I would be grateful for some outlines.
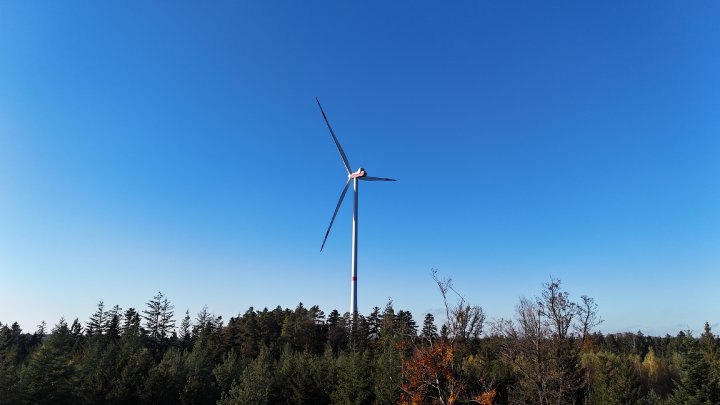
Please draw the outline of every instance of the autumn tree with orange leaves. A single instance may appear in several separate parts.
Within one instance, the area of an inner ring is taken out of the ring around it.
[[[448,405],[460,402],[471,402],[489,405],[493,402],[496,391],[486,385],[480,394],[474,395],[461,369],[461,363],[458,357],[460,346],[472,339],[478,339],[481,334],[485,319],[484,311],[478,306],[470,306],[462,295],[453,288],[452,279],[439,279],[434,269],[432,275],[438,286],[445,305],[446,317],[443,329],[447,332],[438,337],[429,335],[416,344],[410,358],[403,361],[403,376],[401,404],[437,404]],[[455,303],[449,302],[449,292],[459,297]]]

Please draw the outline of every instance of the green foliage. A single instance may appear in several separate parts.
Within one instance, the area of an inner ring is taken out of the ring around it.
[[[106,396],[107,403],[112,404],[122,404],[139,403],[144,382],[154,364],[154,359],[149,349],[143,345],[143,340],[140,336],[132,334],[130,330],[127,330],[121,339],[117,361],[115,368],[115,377],[111,383],[110,389]]]
[[[215,366],[212,372],[216,384],[220,392],[225,392],[230,389],[233,382],[241,376],[245,367],[244,363],[237,354],[233,348],[230,351],[224,354],[222,362]]]
[[[111,389],[112,383],[117,377],[117,365],[119,360],[120,350],[118,346],[113,342],[105,344],[104,339],[96,338],[90,340],[85,346],[84,353],[79,354],[79,358],[75,364],[75,374],[78,382],[75,386],[76,396],[83,403],[91,404],[105,402],[106,396]]]
[[[642,399],[640,382],[637,371],[639,360],[633,357],[621,356],[606,352],[598,352],[596,353],[585,353],[583,357],[583,364],[589,375],[589,404],[607,405],[640,404]]]
[[[720,403],[720,382],[718,378],[718,363],[716,347],[716,340],[712,334],[709,326],[706,322],[705,332],[700,340],[694,339],[689,333],[680,337],[682,344],[681,358],[679,360],[679,381],[672,397],[673,403],[694,405],[699,404],[715,404]]]
[[[173,346],[167,350],[159,363],[149,371],[148,377],[145,381],[141,394],[141,399],[148,403],[157,404],[174,404],[178,403],[180,397],[180,393],[184,386],[187,375],[183,353]]]
[[[422,344],[427,344],[431,343],[439,337],[436,325],[434,323],[434,317],[431,313],[427,313],[424,319],[423,325],[420,337],[424,343]]]
[[[636,333],[600,334],[591,330],[597,322],[593,301],[584,297],[582,304],[574,304],[569,294],[560,290],[558,281],[552,281],[538,298],[521,300],[517,321],[498,321],[491,335],[480,336],[484,312],[468,305],[449,307],[450,321],[443,319],[439,329],[432,315],[427,315],[419,331],[410,312],[394,309],[391,301],[382,310],[376,306],[367,317],[332,312],[327,316],[316,306],[308,308],[300,303],[295,309],[249,310],[225,324],[205,307],[192,322],[188,311],[176,336],[171,303],[160,293],[150,301],[142,319],[135,309],[106,308],[101,300],[85,328],[76,318],[70,327],[62,318],[49,333],[41,323],[35,333],[24,333],[18,324],[0,325],[0,405],[13,404],[331,404],[389,404],[407,400],[419,403],[476,401],[481,403],[624,404],[662,405],[720,403],[720,346],[708,323],[698,338],[685,331],[676,336],[654,337]],[[443,371],[435,382],[426,379],[428,370]],[[431,351],[440,342],[446,342],[443,351]]]
[[[369,357],[367,352],[351,352],[341,354],[338,358],[336,363],[337,375],[337,386],[332,395],[332,399],[334,403],[359,405],[372,403],[373,399],[373,386],[371,376],[371,370]]]
[[[287,346],[278,361],[277,370],[277,383],[279,390],[279,394],[287,403],[300,404],[324,404],[330,402],[331,387],[335,386],[336,380],[334,359],[327,352],[325,356],[319,356],[306,352],[292,352]]]
[[[340,316],[337,310],[333,310],[328,317],[326,325],[327,335],[327,342],[334,354],[336,354],[347,347],[348,341],[347,326],[345,322],[345,318]]]
[[[210,404],[214,403],[220,392],[213,376],[213,369],[220,351],[219,344],[209,333],[196,339],[195,343],[191,351],[184,356],[185,383],[180,393],[180,403],[185,404]]]
[[[18,371],[19,367],[18,363],[19,357],[19,343],[21,330],[16,322],[12,328],[0,324],[0,405],[18,403],[20,394],[17,379]]]
[[[24,402],[36,404],[48,404],[69,403],[72,397],[73,387],[72,381],[73,365],[71,353],[72,345],[72,338],[68,326],[62,318],[54,328],[51,334],[45,341],[42,346],[31,355],[29,360],[20,371],[18,385]]]
[[[385,329],[378,342],[377,349],[375,353],[374,366],[374,371],[373,392],[376,398],[376,403],[396,403],[400,397],[402,378],[402,363],[404,356],[404,350],[398,350],[398,345],[400,341],[399,337],[392,333],[390,329]]]
[[[223,394],[221,399],[218,401],[218,405],[264,405],[273,403],[273,398],[272,393],[275,391],[274,365],[266,350],[262,350],[256,359],[253,360],[243,372],[239,380],[233,384],[231,388],[227,394]]]
[[[173,319],[174,315],[173,311],[174,307],[164,295],[161,291],[146,303],[147,309],[143,311],[143,318],[145,321],[145,327],[148,333],[149,337],[157,342],[163,342],[170,337],[171,331],[174,330],[175,323]]]

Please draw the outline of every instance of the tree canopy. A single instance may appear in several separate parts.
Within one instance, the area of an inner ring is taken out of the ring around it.
[[[49,330],[43,321],[33,333],[24,332],[17,323],[0,324],[0,404],[273,404],[282,403],[305,404],[450,404],[469,403],[494,404],[695,404],[720,403],[720,349],[718,339],[707,322],[700,337],[683,330],[675,336],[654,337],[636,333],[601,334],[594,329],[602,322],[595,301],[584,295],[576,302],[556,278],[543,285],[537,297],[519,299],[515,318],[488,322],[482,307],[470,304],[454,287],[451,280],[434,276],[439,288],[439,301],[444,304],[445,313],[423,314],[421,326],[409,311],[395,309],[392,300],[364,315],[353,316],[333,310],[327,314],[318,307],[299,303],[295,308],[249,309],[225,321],[205,307],[194,318],[188,310],[176,328],[174,304],[160,291],[140,309],[107,308],[102,299],[84,324],[76,319],[69,325],[63,317]]]

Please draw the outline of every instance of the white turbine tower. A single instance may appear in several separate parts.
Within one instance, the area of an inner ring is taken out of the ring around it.
[[[361,166],[357,171],[352,172],[347,158],[317,98],[316,99],[317,103],[340,155],[347,172],[348,179],[343,189],[327,230],[321,248],[322,251],[336,216],[352,179],[354,194],[352,240],[351,279],[350,314],[354,317],[357,313],[357,263],[358,221],[358,188],[359,180],[366,181],[396,181],[395,179],[375,177],[368,176],[365,170]]]

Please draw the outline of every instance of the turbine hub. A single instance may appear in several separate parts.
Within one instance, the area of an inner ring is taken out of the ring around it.
[[[361,166],[357,171],[348,175],[348,177],[352,179],[357,178],[363,177],[367,176],[367,174],[363,168]]]

